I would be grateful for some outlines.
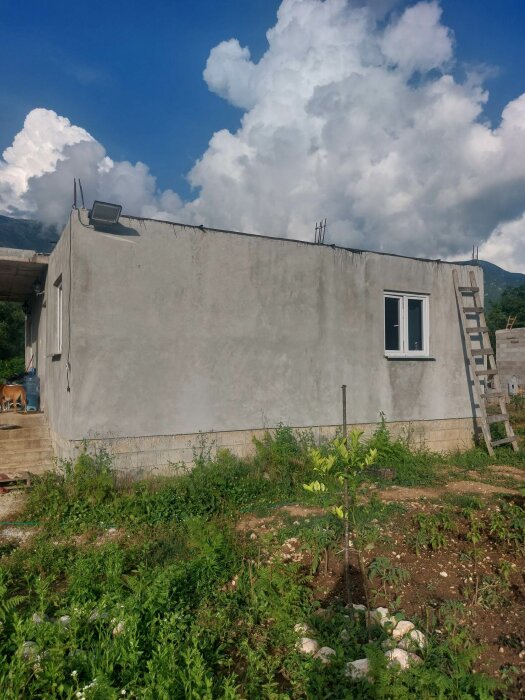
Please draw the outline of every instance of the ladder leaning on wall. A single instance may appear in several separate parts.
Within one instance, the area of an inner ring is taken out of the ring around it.
[[[473,271],[469,271],[470,286],[460,286],[459,281],[458,270],[453,270],[454,287],[465,341],[465,347],[469,363],[471,379],[475,398],[479,411],[478,420],[489,454],[494,455],[494,447],[511,443],[513,450],[518,451],[517,439],[514,434],[507,411],[506,392],[502,389],[494,352],[492,348],[479,288]],[[492,440],[490,425],[494,423],[504,423],[506,438]],[[499,413],[493,414],[487,414],[487,400],[497,399],[499,406]],[[479,347],[473,347],[473,337],[479,338]],[[482,364],[476,363],[476,358],[486,358],[487,362]],[[475,325],[467,325],[468,321],[474,321]]]

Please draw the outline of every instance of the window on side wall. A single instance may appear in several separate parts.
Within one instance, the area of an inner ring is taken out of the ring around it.
[[[63,338],[63,292],[62,275],[54,282],[55,294],[55,307],[56,311],[55,324],[55,349],[54,354],[59,356],[62,352]]]
[[[384,297],[384,343],[385,355],[389,357],[424,357],[429,355],[429,296],[419,295],[391,293],[387,292]]]

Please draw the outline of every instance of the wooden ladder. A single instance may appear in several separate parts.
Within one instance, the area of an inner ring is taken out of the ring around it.
[[[470,286],[460,286],[459,281],[458,270],[453,270],[454,287],[465,341],[465,346],[470,368],[471,379],[479,412],[478,420],[489,454],[494,455],[494,447],[502,445],[511,444],[514,451],[518,450],[517,438],[514,434],[509,418],[507,408],[507,394],[502,388],[494,354],[491,344],[482,301],[474,272],[469,271]],[[506,437],[501,439],[493,440],[490,431],[490,424],[503,423],[505,427]],[[497,399],[499,404],[499,414],[487,414],[487,402],[491,399]],[[473,347],[473,337],[478,337],[480,347]],[[486,358],[487,362],[482,364],[475,363],[477,358]],[[475,325],[467,325],[467,320],[474,321]]]

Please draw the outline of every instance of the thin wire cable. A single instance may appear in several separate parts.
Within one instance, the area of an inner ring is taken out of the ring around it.
[[[71,354],[71,309],[72,287],[72,214],[70,214],[69,225],[69,274],[68,297],[68,348],[66,364],[67,393],[71,392],[70,377],[71,366],[70,362]]]

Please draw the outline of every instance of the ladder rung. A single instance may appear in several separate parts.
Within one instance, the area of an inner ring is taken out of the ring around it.
[[[471,306],[473,307],[463,307],[464,312],[467,313],[478,313],[478,314],[483,312],[483,307]]]
[[[501,398],[506,397],[506,393],[505,391],[501,391],[497,390],[499,391],[490,391],[486,392],[481,396],[485,399],[496,398]]]
[[[491,415],[487,416],[487,421],[489,424],[501,422],[507,422],[508,420],[508,416],[503,414],[498,414],[494,415]]]
[[[467,286],[460,286],[459,288],[458,286],[458,291],[462,293],[476,293],[480,291],[479,287]]]
[[[490,348],[473,348],[475,349],[471,349],[471,353],[473,356],[488,355],[492,355],[494,354],[492,349]]]
[[[493,376],[497,374],[499,370],[495,369],[488,369],[484,370],[476,370],[475,373],[478,376]]]
[[[488,332],[488,327],[484,326],[481,326],[477,327],[466,327],[465,330],[467,333],[478,334]]]
[[[515,442],[517,440],[516,436],[511,436],[513,437],[508,437],[494,441],[491,442],[492,446],[494,447]]]

